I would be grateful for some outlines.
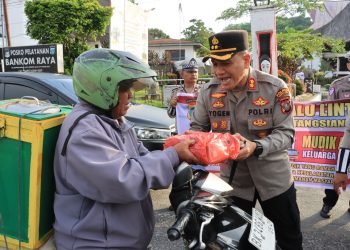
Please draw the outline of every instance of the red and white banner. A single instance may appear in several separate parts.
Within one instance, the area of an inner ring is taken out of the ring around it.
[[[192,93],[177,93],[176,117],[177,132],[178,134],[182,134],[190,128],[190,119],[196,104],[197,95]]]

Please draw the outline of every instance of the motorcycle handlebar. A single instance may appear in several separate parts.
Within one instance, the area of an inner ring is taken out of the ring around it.
[[[183,232],[184,229],[190,220],[192,215],[191,211],[185,210],[172,226],[169,228],[167,232],[168,238],[171,241],[178,240],[181,236]]]

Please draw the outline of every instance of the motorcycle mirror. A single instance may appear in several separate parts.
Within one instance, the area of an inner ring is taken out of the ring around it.
[[[175,176],[173,180],[172,187],[174,189],[176,189],[185,185],[192,180],[193,174],[192,176],[192,171],[191,167],[188,163],[184,162],[182,162],[177,168],[175,172]]]

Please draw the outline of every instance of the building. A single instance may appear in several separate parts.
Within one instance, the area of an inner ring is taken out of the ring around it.
[[[15,46],[19,46],[34,45],[38,44],[38,41],[30,38],[26,33],[26,28],[27,18],[24,12],[24,4],[26,0],[0,0],[0,13],[1,21],[0,19],[1,27],[0,31],[1,37],[1,42],[0,40],[1,47]]]
[[[155,40],[150,40],[148,43],[148,52],[152,51],[158,54],[159,58],[164,58],[164,56],[168,56],[171,61],[178,61],[185,60],[198,57],[197,56],[195,50],[203,46],[199,43],[185,40],[173,39],[159,39]]]
[[[315,30],[316,33],[320,33],[324,36],[332,37],[345,40],[345,50],[350,52],[350,28],[349,30],[350,22],[350,6],[349,1],[324,1],[324,11],[316,10],[310,13],[310,15],[313,21],[311,28]],[[338,59],[336,68],[335,75],[341,75],[350,73],[347,71],[346,64],[346,59],[344,58],[344,54],[338,54],[327,52],[322,56],[327,59],[334,58]]]
[[[92,47],[105,47],[117,50],[124,50],[133,53],[145,62],[148,62],[148,24],[147,19],[149,11],[143,9],[127,0],[98,0],[102,6],[111,6],[113,9],[113,13],[110,24],[108,28],[105,36],[99,38],[99,40],[90,42]],[[24,11],[25,1],[27,0],[0,0],[0,8],[1,24],[0,35],[4,34],[0,42],[2,47],[7,47],[35,45],[39,42],[30,38],[26,33],[26,28],[27,18]]]

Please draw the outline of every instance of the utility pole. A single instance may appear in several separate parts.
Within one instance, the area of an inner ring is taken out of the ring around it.
[[[6,26],[7,42],[7,46],[10,47],[11,47],[10,30],[8,18],[7,4],[7,0],[2,0],[3,4],[2,4],[5,21]],[[3,19],[1,20],[3,21]],[[3,24],[3,22],[1,23]]]
[[[4,67],[5,69],[4,64],[5,60],[4,59],[4,51],[5,43],[4,32],[5,34],[4,29],[4,23],[3,6],[3,1],[1,1],[1,16],[0,14],[1,22],[1,36],[2,40],[1,55],[2,55],[1,62],[1,71],[4,72]]]

